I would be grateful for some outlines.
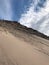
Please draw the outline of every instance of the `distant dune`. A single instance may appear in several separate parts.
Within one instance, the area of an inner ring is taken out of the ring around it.
[[[21,25],[15,21],[0,20],[0,65],[49,65],[49,37],[37,31],[30,28],[24,27],[26,26]]]

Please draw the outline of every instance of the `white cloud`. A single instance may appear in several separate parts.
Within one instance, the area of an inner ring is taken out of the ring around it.
[[[35,29],[49,36],[49,25],[48,24],[49,23],[49,0],[47,0],[46,4],[45,4],[46,6],[40,10],[39,12],[34,12],[34,8],[36,6],[36,3],[38,3],[38,0],[35,0],[35,2],[36,2],[33,7],[33,4],[31,3],[31,6],[29,7],[29,10],[25,12],[24,14],[22,14],[20,20],[19,21],[23,25],[27,26],[27,27],[30,27]],[[38,24],[37,24],[38,23]],[[47,25],[48,25],[48,26]]]

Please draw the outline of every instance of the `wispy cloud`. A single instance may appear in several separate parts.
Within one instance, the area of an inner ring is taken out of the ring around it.
[[[3,19],[11,20],[12,18],[12,13],[11,4],[10,0],[0,0],[0,18]]]
[[[41,8],[39,12],[35,12],[34,9],[38,3],[38,1],[41,1],[39,0],[34,0],[35,2],[33,5],[31,2],[31,5],[27,11],[23,14],[22,13],[21,17],[19,21],[21,24],[31,28],[33,28],[47,35],[49,35],[49,24],[48,26],[49,22],[49,0],[46,0],[45,7]]]

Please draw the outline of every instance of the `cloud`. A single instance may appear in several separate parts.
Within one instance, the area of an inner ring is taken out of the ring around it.
[[[37,30],[43,33],[44,33],[44,34],[49,36],[49,24],[48,26],[49,22],[49,0],[46,0],[45,7],[42,7],[39,12],[35,12],[34,9],[40,0],[33,0],[35,1],[34,4],[32,4],[33,2],[29,5],[32,5],[28,7],[30,8],[26,11],[24,12],[26,13],[22,14],[20,19],[19,20],[19,21],[21,24],[26,26]]]
[[[12,13],[11,4],[10,0],[0,0],[0,19],[2,19],[11,20],[12,18]]]
[[[49,36],[49,0],[27,0],[29,1],[25,0],[20,0],[22,1],[16,0],[0,0],[0,19],[9,20],[15,20],[20,22],[21,24],[26,26],[37,30]]]

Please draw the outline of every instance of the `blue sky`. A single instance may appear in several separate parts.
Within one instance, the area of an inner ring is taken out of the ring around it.
[[[19,20],[19,17],[20,19],[22,12],[23,14],[25,10],[26,12],[26,10],[29,6],[32,0],[0,0],[0,18],[10,20]]]
[[[49,36],[49,0],[0,0],[0,19],[8,20],[17,21],[21,23],[21,24],[26,26],[37,30]]]

